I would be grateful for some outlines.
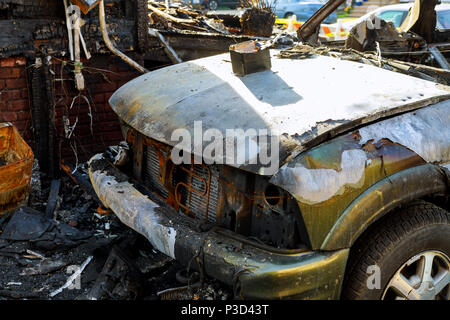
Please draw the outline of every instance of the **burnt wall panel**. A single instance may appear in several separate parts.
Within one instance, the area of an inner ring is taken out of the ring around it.
[[[75,160],[75,152],[79,161],[86,160],[95,153],[103,151],[106,146],[118,143],[122,138],[117,117],[108,104],[108,100],[115,90],[140,74],[110,52],[104,43],[99,25],[97,8],[82,16],[83,20],[81,30],[92,58],[87,61],[82,50],[82,70],[86,88],[80,92],[75,88],[74,77],[74,63],[68,60],[69,53],[68,36],[63,0],[0,0],[0,96],[0,122],[7,121],[15,124],[28,143],[35,149],[40,143],[42,147],[50,148],[45,142],[49,129],[48,123],[43,123],[41,128],[37,125],[34,105],[42,113],[39,118],[46,117],[51,110],[55,109],[55,127],[56,141],[54,146],[59,158]],[[144,1],[130,0],[105,0],[106,22],[109,35],[114,45],[140,63],[144,63],[142,57],[134,53],[136,49],[145,50],[145,41],[142,31],[138,45],[137,23],[144,21],[146,15]],[[33,76],[38,76],[40,81],[33,83]],[[49,59],[49,70],[45,68]]]
[[[29,1],[25,0],[0,0],[0,28],[3,32],[0,36],[0,57],[7,57],[15,55],[23,55],[31,57],[42,52],[56,56],[62,56],[68,52],[68,39],[65,14],[62,0]],[[105,1],[106,22],[109,35],[116,47],[123,51],[128,52],[134,51],[138,47],[136,25],[137,25],[135,1],[116,0]],[[104,44],[98,21],[98,10],[95,8],[87,14],[82,16],[82,34],[86,41],[90,53],[108,53],[108,50]]]

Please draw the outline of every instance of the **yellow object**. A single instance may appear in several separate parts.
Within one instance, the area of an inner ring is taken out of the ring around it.
[[[351,18],[344,18],[340,19],[343,21],[341,22],[347,22],[355,20],[357,20],[357,18],[353,18],[355,17]]]
[[[10,123],[0,123],[0,215],[14,209],[27,201],[30,187],[30,183],[34,158],[32,150],[20,135],[16,128]]]
[[[275,24],[284,25],[290,24],[288,23],[291,21],[294,23],[294,24],[298,24],[300,25],[304,23],[304,22],[297,21],[292,21],[292,20],[288,19],[283,19],[279,18],[278,20],[278,18],[275,20]]]

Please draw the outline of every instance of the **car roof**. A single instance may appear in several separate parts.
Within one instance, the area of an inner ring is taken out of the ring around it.
[[[449,10],[450,8],[450,4],[448,3],[444,3],[442,4],[441,4],[437,6],[437,10],[440,11]]]
[[[295,0],[291,3],[288,4],[299,4],[306,5],[311,4],[318,5],[322,5],[325,3],[320,1],[314,0],[305,0],[307,1],[299,0]],[[280,0],[276,2],[279,3],[282,1],[290,1],[288,0]]]
[[[358,21],[363,20],[364,20],[369,16],[377,12],[381,12],[393,10],[398,10],[407,11],[415,4],[413,3],[404,3],[400,4],[396,4],[380,7],[369,12],[357,19]],[[450,4],[441,4],[436,6],[436,11],[440,11],[449,10],[450,8]]]
[[[415,4],[412,2],[410,3],[394,4],[381,7],[375,10],[383,11],[394,10],[408,10]],[[436,6],[436,10],[439,11],[447,10],[450,9],[450,4],[446,3],[442,4],[440,4]]]
[[[449,97],[449,91],[442,90],[438,84],[369,65],[323,56],[315,56],[305,59],[283,59],[276,56],[279,50],[270,50],[272,69],[266,71],[254,73],[241,77],[234,75],[229,53],[177,64],[147,73],[127,83],[115,92],[109,102],[114,111],[129,125],[143,134],[159,141],[173,146],[172,133],[179,128],[194,133],[194,121],[202,120],[203,130],[213,129],[224,132],[229,128],[268,130],[270,135],[280,137],[284,151],[310,144],[323,134],[328,137],[355,126],[406,111],[412,106],[419,108]],[[173,82],[173,86],[166,85]]]

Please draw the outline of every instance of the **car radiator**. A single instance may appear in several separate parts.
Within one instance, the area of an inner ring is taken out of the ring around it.
[[[217,216],[219,197],[219,172],[216,166],[208,166],[201,164],[186,165],[176,165],[173,170],[171,183],[173,187],[175,199],[181,212],[199,220],[214,223],[217,221]],[[164,198],[168,198],[169,192],[163,184],[159,176],[160,168],[161,163],[165,163],[165,161],[160,161],[160,156],[167,160],[167,153],[161,150],[157,150],[154,145],[148,145],[145,154],[145,160],[144,181],[147,187]]]

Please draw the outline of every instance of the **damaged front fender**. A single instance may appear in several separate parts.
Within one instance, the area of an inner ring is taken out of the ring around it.
[[[216,227],[208,231],[198,230],[198,223],[177,213],[165,204],[149,198],[138,191],[124,174],[119,171],[100,154],[89,160],[89,175],[94,188],[101,201],[114,212],[123,223],[145,236],[156,249],[190,267],[203,270],[206,274],[234,287],[236,297],[259,299],[300,298],[307,299],[339,299],[343,277],[348,256],[348,249],[331,252],[310,251],[306,249],[293,251],[281,252],[265,250],[253,245],[248,241],[240,241],[236,234]]]
[[[333,250],[336,248],[348,248],[352,246],[356,240],[372,223],[381,218],[386,214],[401,205],[432,194],[444,193],[448,191],[448,180],[450,176],[446,177],[442,170],[437,166],[429,164],[419,166],[404,170],[382,180],[367,190],[361,195],[348,207],[335,224],[325,239],[321,247],[322,250]]]
[[[280,168],[279,172],[271,178],[272,183],[290,192],[298,201],[313,249],[321,249],[333,250],[350,247],[357,230],[364,230],[373,219],[372,214],[405,199],[413,200],[440,191],[441,184],[426,185],[426,181],[433,184],[435,180],[428,181],[436,175],[418,169],[412,172],[418,176],[410,176],[406,170],[428,164],[444,164],[450,162],[450,99],[440,103],[366,126],[352,133],[339,137],[301,154],[292,161]],[[367,198],[372,196],[361,196],[364,192],[373,193],[374,197],[369,211],[365,211]],[[404,181],[395,179],[395,175],[404,171],[411,184],[406,187]],[[344,220],[349,234],[343,238],[341,228]],[[356,210],[351,216],[345,217],[347,210]],[[376,185],[385,178],[391,183]],[[339,239],[330,239],[336,235]]]

